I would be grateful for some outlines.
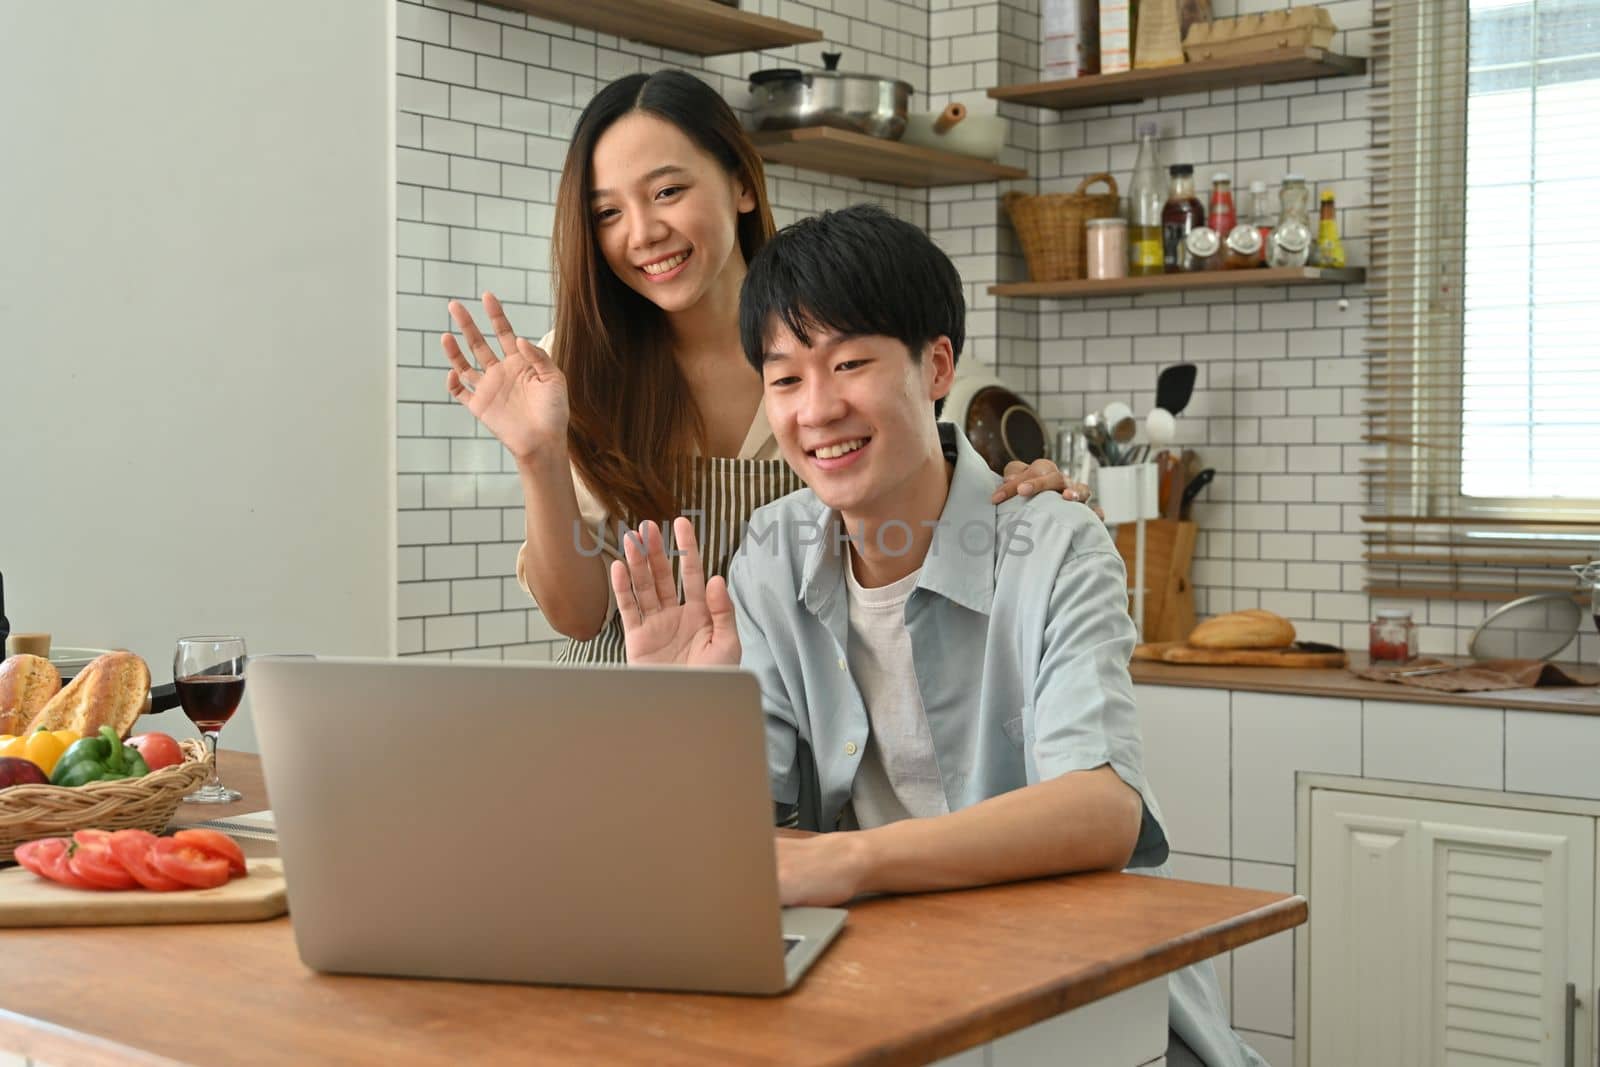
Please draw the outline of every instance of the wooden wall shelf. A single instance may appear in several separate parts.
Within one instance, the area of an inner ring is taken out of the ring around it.
[[[1367,59],[1334,54],[1318,48],[1293,48],[1253,56],[1217,58],[1168,67],[993,88],[987,91],[991,99],[1060,110],[1134,102],[1153,97],[1265,84],[1364,74],[1367,68]]]
[[[986,160],[827,127],[810,127],[790,130],[758,132],[750,135],[764,160],[866,180],[910,187],[928,187],[1027,178],[1027,171]]]
[[[687,53],[702,55],[719,55],[823,41],[823,34],[818,30],[706,0],[484,0],[496,6]]]
[[[1148,293],[1327,284],[1358,284],[1365,280],[1365,270],[1361,268],[1327,268],[1303,267],[1213,271],[1127,278],[1045,282],[1008,283],[989,286],[987,291],[993,295],[1022,298],[1057,299],[1133,295]]]

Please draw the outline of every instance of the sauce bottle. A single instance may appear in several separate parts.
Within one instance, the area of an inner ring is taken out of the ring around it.
[[[1251,182],[1249,189],[1251,198],[1250,209],[1250,222],[1256,229],[1260,237],[1260,266],[1266,266],[1274,224],[1266,182],[1260,179]]]
[[[1337,222],[1333,190],[1324,190],[1320,196],[1320,212],[1317,245],[1317,259],[1320,266],[1335,268],[1345,267],[1346,259]]]
[[[1238,222],[1231,185],[1231,173],[1219,171],[1213,174],[1208,217],[1208,224],[1225,240]]]
[[[1139,148],[1129,192],[1128,275],[1136,277],[1163,274],[1163,254],[1161,221],[1163,198],[1161,174],[1156,140],[1158,128],[1154,122],[1148,122],[1139,126]]]
[[[1172,273],[1182,270],[1184,261],[1184,242],[1191,230],[1206,224],[1205,208],[1196,195],[1193,176],[1194,168],[1189,164],[1175,164],[1170,167],[1171,184],[1169,194],[1161,215],[1163,250],[1163,263],[1165,272]]]

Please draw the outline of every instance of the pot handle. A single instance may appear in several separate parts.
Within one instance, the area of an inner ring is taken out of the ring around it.
[[[156,714],[180,706],[174,683],[169,682],[163,685],[152,686],[150,692],[151,705],[147,714]]]
[[[951,102],[934,121],[933,128],[936,133],[943,134],[960,122],[967,116],[967,110],[964,105],[958,102]]]
[[[1109,195],[1118,196],[1118,186],[1114,177],[1108,173],[1097,173],[1084,178],[1077,187],[1075,194],[1081,196],[1085,194],[1088,187],[1097,182],[1101,182],[1109,186]]]
[[[842,52],[823,52],[822,56],[826,70],[830,72],[837,71],[838,65],[842,57]]]

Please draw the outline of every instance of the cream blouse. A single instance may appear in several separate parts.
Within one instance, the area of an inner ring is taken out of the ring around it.
[[[600,550],[607,558],[622,559],[622,550],[617,535],[618,518],[609,515],[576,468],[572,466],[571,471],[586,547],[595,544],[591,539],[597,529],[603,530]],[[782,456],[765,414],[764,402],[758,406],[736,459],[781,460]],[[526,539],[520,547],[517,557],[516,574],[519,585],[533,597],[526,575],[528,544]],[[608,603],[605,620],[608,625],[615,612],[615,597],[607,581]],[[538,342],[538,346],[548,352],[554,335],[551,331]]]

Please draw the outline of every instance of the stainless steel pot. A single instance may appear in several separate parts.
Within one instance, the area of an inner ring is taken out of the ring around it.
[[[749,122],[754,131],[780,130],[816,126],[827,126],[859,132],[885,139],[898,140],[905,130],[912,87],[904,81],[863,74],[840,73],[836,68],[842,53],[822,53],[826,70],[820,72],[786,68],[757,71],[749,78],[754,107]]]

